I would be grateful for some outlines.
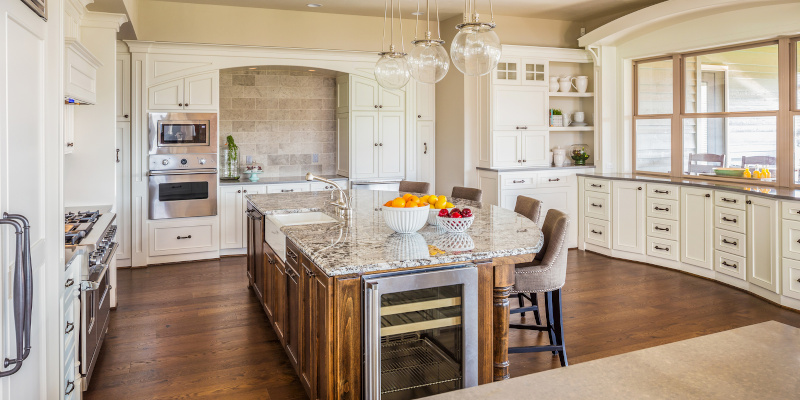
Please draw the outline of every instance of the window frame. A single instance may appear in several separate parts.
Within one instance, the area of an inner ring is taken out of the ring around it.
[[[776,180],[772,182],[759,181],[758,186],[800,187],[800,182],[794,182],[794,116],[800,116],[800,107],[797,103],[797,45],[800,41],[799,37],[783,37],[738,44],[633,60],[633,109],[631,121],[631,149],[632,171],[636,174],[666,176],[674,178],[742,182],[741,179],[710,176],[700,176],[686,174],[683,167],[684,156],[683,125],[685,119],[752,117],[774,117],[776,121]],[[779,99],[777,110],[758,111],[714,112],[686,112],[686,58],[773,45],[778,45],[778,77]],[[671,60],[673,60],[673,109],[671,114],[655,114],[639,115],[639,88],[638,73],[639,65],[650,62]],[[670,145],[671,159],[670,172],[641,171],[637,169],[636,124],[639,119],[671,119],[671,138]],[[790,93],[784,93],[786,87],[790,88]]]

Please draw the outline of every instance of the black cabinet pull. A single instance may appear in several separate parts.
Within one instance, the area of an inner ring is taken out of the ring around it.
[[[297,260],[298,256],[291,250],[287,249],[287,255],[291,258],[295,260]]]
[[[656,245],[655,247],[654,245],[654,249],[656,250],[667,251],[671,250],[667,247],[668,248],[663,248]]]
[[[74,323],[71,322],[67,322],[64,334],[68,334],[74,330]]]
[[[241,188],[240,190],[237,190],[237,193],[242,193],[242,192]]]
[[[736,246],[738,246],[738,242],[734,241],[728,241],[728,240],[723,238],[722,241],[722,243],[726,244],[730,244]]]
[[[524,159],[523,158],[522,162],[525,163],[528,161]]]
[[[736,223],[737,221],[737,219],[736,218],[732,219],[728,219],[728,218],[723,216],[721,221],[730,222]]]
[[[512,183],[525,183],[525,182],[524,178],[523,180],[513,180]]]
[[[383,108],[383,106],[381,105],[379,105],[379,108]]]
[[[799,210],[795,213],[800,214],[800,210]]]
[[[418,118],[422,118],[422,116],[420,115],[417,116]]]
[[[593,184],[589,185],[592,187],[596,187],[600,188],[603,186],[601,185]]]
[[[379,147],[380,145],[382,148],[383,144],[384,143],[379,143]]]
[[[190,235],[186,236],[177,236],[178,241],[179,240],[184,239],[190,239],[193,237]]]
[[[247,193],[247,190],[243,190],[243,193]]]
[[[556,182],[560,181],[560,178],[557,178],[553,179],[548,179],[549,182]]]
[[[377,147],[378,145],[377,141],[375,144],[374,142],[374,146]]]
[[[177,104],[181,107],[183,107],[183,103],[181,103]]]
[[[748,204],[752,204],[752,201],[748,200],[747,199],[746,204],[750,205]]]
[[[724,198],[724,197],[720,199],[724,202],[728,202],[737,203],[737,200],[736,199],[732,199]]]
[[[668,194],[671,192],[667,191],[663,191],[655,189],[654,192],[654,193],[659,194]]]
[[[73,285],[74,284],[74,280],[71,278],[69,278],[65,283],[65,288],[67,288]]]
[[[427,154],[428,150],[428,146],[426,141],[424,144],[424,153],[422,154]]]
[[[712,196],[709,194],[705,194],[706,199],[707,198],[710,198]]]
[[[378,106],[379,105],[374,105],[374,109],[375,107],[377,110]]]
[[[120,149],[116,149],[116,162],[119,163],[120,161],[119,155],[120,153]]]
[[[667,231],[667,232],[671,229],[667,228],[663,228],[656,226],[655,225],[654,229],[660,231]]]
[[[738,268],[737,264],[729,264],[725,261],[724,260],[721,264],[724,266],[730,267],[735,269],[739,269]]]
[[[602,232],[597,231],[593,230],[591,230],[591,233],[598,234],[602,235]]]
[[[294,189],[282,189],[281,192],[283,193],[294,192]]]
[[[800,243],[800,239],[798,239],[797,242]]]
[[[189,103],[185,103],[184,106],[187,107],[189,106]]]
[[[659,208],[657,205],[656,207],[655,205],[654,210],[659,211],[668,211],[666,212],[670,211],[669,208]]]
[[[68,381],[65,391],[65,395],[67,395],[71,394],[74,390],[75,388],[74,381]]]
[[[638,187],[637,190],[641,191],[642,189],[642,187]]]
[[[602,208],[602,205],[593,203],[591,203],[591,206],[595,207]]]

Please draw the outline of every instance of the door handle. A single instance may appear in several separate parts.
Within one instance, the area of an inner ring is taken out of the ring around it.
[[[736,199],[732,199],[724,198],[724,197],[720,199],[724,202],[728,202],[737,203],[737,200]]]
[[[428,150],[427,143],[426,141],[424,144],[424,153],[422,154],[427,154]]]
[[[655,225],[654,229],[660,231],[664,231],[668,232],[669,230],[669,228],[663,228],[656,226]]]
[[[589,186],[594,187],[601,188],[602,186],[603,185],[592,184]]]
[[[669,251],[669,250],[668,246],[667,248],[663,248],[656,245],[655,247],[654,245],[654,249],[657,250],[665,251]]]
[[[591,203],[591,206],[595,207],[602,208],[602,205],[600,204]]]
[[[659,208],[657,205],[656,207],[655,205],[654,210],[659,211],[668,211],[666,212],[670,211],[669,208]]]
[[[591,233],[597,234],[601,234],[603,233],[598,231],[592,230],[591,229]]]
[[[65,288],[71,287],[74,283],[74,280],[71,278],[69,278],[65,283]]]
[[[739,269],[738,268],[737,264],[729,264],[725,261],[724,260],[721,264],[724,266],[733,267],[731,268],[737,269]]]
[[[65,391],[65,395],[67,395],[71,394],[74,390],[75,388],[74,381],[68,381]]]
[[[119,159],[120,149],[116,149],[116,162],[119,163],[120,163],[120,157]]]
[[[671,192],[667,191],[656,190],[658,189],[654,190],[654,193],[659,194],[668,194]]]
[[[513,183],[525,183],[525,182],[524,178],[523,180],[518,180],[520,181],[514,180],[511,182]]]
[[[736,218],[732,219],[728,219],[727,217],[722,217],[722,221],[729,222],[737,223],[737,219]]]
[[[67,322],[64,334],[68,334],[74,330],[74,323],[71,322]]]
[[[178,241],[179,240],[184,239],[191,239],[192,237],[192,235],[187,235],[189,236],[177,236]]]
[[[549,182],[556,182],[560,181],[560,178],[557,178],[553,179],[548,179]]]
[[[722,243],[726,244],[730,244],[736,246],[738,246],[738,242],[736,241],[729,241],[726,239],[722,239]]]

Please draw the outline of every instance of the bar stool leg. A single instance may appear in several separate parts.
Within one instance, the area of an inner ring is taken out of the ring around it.
[[[537,309],[533,311],[534,315],[535,322],[537,325],[541,325],[541,320],[538,308],[538,294],[536,293],[531,293],[530,296],[531,296],[532,304],[537,307]]]
[[[545,292],[545,311],[546,315],[548,332],[550,340],[550,345],[557,345],[556,336],[554,329],[554,323],[553,300],[553,292]],[[556,351],[551,352],[555,355]]]
[[[519,293],[517,294],[519,307],[522,308],[524,307],[524,297],[522,293]],[[521,317],[525,317],[525,312],[521,312]]]
[[[555,335],[558,345],[561,349],[557,352],[560,360],[561,366],[564,367],[568,365],[567,357],[565,349],[563,330],[562,301],[561,289],[555,291],[553,298],[553,310],[554,314],[553,318],[555,323],[554,325]]]

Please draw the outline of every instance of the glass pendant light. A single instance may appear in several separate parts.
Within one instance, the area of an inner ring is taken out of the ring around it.
[[[475,0],[466,0],[465,6],[464,23],[457,25],[458,32],[451,45],[451,56],[454,66],[465,75],[472,76],[481,76],[490,73],[497,65],[501,56],[502,48],[498,37],[494,30],[496,26],[493,20],[493,9],[491,0],[489,0],[491,12],[491,23],[480,22],[478,14],[475,10]]]
[[[387,89],[399,89],[405,86],[409,81],[411,76],[406,53],[404,51],[404,42],[402,36],[402,17],[400,13],[400,2],[398,1],[398,10],[400,27],[401,45],[401,52],[396,52],[393,40],[394,24],[394,0],[391,0],[391,9],[390,44],[388,52],[384,51],[378,53],[381,57],[376,64],[374,72],[375,77],[379,85]],[[386,18],[387,12],[385,8],[383,42],[385,42]]]
[[[413,40],[414,47],[410,53],[408,61],[411,69],[410,74],[419,82],[430,84],[434,84],[442,80],[449,70],[449,59],[446,51],[443,45],[445,43],[441,38],[440,29],[438,32],[438,39],[432,39],[432,35],[430,31],[430,11],[429,4],[430,0],[426,1],[427,28],[424,39]],[[439,24],[438,7],[438,0],[436,0],[436,7],[437,29]],[[417,25],[420,19],[417,15]],[[417,14],[419,14],[419,2],[418,7]]]

